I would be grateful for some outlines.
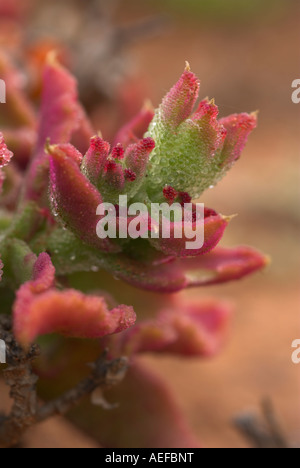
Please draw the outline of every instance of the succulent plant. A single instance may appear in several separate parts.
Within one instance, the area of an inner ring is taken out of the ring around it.
[[[199,81],[187,66],[179,80],[166,96],[156,111],[147,106],[130,122],[119,131],[114,141],[109,143],[94,131],[78,99],[75,80],[51,53],[44,68],[42,98],[38,115],[15,79],[8,91],[15,98],[6,105],[11,117],[0,136],[0,175],[2,194],[0,221],[1,282],[0,293],[3,313],[12,313],[14,334],[17,342],[26,349],[41,335],[57,333],[70,337],[99,339],[99,348],[107,346],[112,357],[127,356],[133,363],[127,382],[140,382],[142,387],[148,386],[145,397],[150,398],[152,383],[154,398],[161,398],[166,420],[172,423],[170,439],[162,436],[161,443],[179,444],[179,438],[184,447],[195,443],[171,400],[167,403],[163,388],[136,363],[136,356],[143,352],[165,353],[189,357],[214,355],[223,343],[231,313],[229,306],[216,300],[189,300],[175,294],[187,288],[237,280],[263,268],[268,258],[254,249],[247,246],[228,248],[218,246],[230,219],[206,207],[201,226],[204,230],[204,244],[199,248],[189,251],[185,246],[186,238],[176,238],[177,220],[172,220],[169,238],[162,238],[159,224],[156,238],[144,236],[134,239],[119,237],[102,239],[97,236],[97,208],[102,202],[114,205],[118,216],[118,228],[124,224],[124,214],[118,204],[119,197],[126,195],[131,203],[142,203],[149,207],[152,203],[177,204],[182,211],[187,203],[192,205],[190,227],[197,230],[196,201],[204,190],[218,182],[239,158],[249,135],[256,125],[256,114],[239,114],[217,120],[218,109],[213,101],[202,100],[194,110],[199,91]],[[101,280],[101,270],[140,289],[161,293],[161,308],[145,319],[130,305],[110,305],[105,294],[98,291],[86,294],[67,285],[72,273],[93,272]],[[4,57],[1,68],[12,76],[17,76],[17,72]],[[27,154],[35,144],[28,164],[22,157],[25,147]],[[147,226],[152,230],[152,218],[147,217]],[[103,436],[106,444],[113,444],[109,436]],[[30,145],[26,134],[27,130],[30,135]],[[158,434],[153,443],[158,444]],[[10,148],[16,153],[14,158]]]

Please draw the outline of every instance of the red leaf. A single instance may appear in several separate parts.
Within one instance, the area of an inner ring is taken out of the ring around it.
[[[103,171],[107,161],[110,151],[110,144],[98,136],[94,136],[90,141],[90,146],[83,160],[82,171],[92,183],[96,186],[98,182],[100,176]]]
[[[109,262],[107,266],[116,276],[139,288],[157,292],[170,293],[179,291],[186,288],[202,286],[226,282],[243,278],[254,272],[262,269],[269,263],[269,259],[258,251],[252,248],[247,247],[225,248],[216,247],[213,251],[206,254],[194,257],[181,258],[167,257],[163,256],[159,257],[153,254],[153,260],[146,261],[136,260],[121,254],[116,257],[110,256]]]
[[[155,141],[151,138],[144,138],[137,143],[128,147],[125,154],[125,161],[127,168],[134,172],[138,179],[142,178],[145,174],[149,158],[150,153],[151,153],[155,146]]]
[[[70,143],[73,132],[80,131],[85,124],[84,117],[84,113],[77,99],[77,85],[75,80],[66,69],[63,68],[56,60],[54,54],[49,54],[48,60],[43,73],[43,88],[39,127],[38,132],[38,139],[35,156],[29,169],[27,180],[26,198],[37,200],[41,198],[46,192],[48,185],[49,160],[44,148],[47,139],[51,139],[51,143]]]
[[[226,337],[229,321],[231,311],[229,306],[220,302],[214,300],[198,301],[188,301],[181,299],[176,296],[170,302],[169,306],[162,310],[158,315],[156,319],[145,321],[138,324],[120,337],[123,353],[130,354],[149,352],[156,352],[190,357],[191,356],[211,357],[217,353],[222,345]]]
[[[200,83],[195,74],[191,72],[188,63],[187,67],[179,80],[164,98],[161,105],[161,117],[168,126],[169,124],[171,128],[176,128],[189,117],[192,112],[199,93]]]
[[[59,333],[69,337],[90,338],[100,338],[109,334],[120,332],[133,324],[136,318],[132,307],[124,306],[121,305],[110,311],[108,309],[104,299],[97,296],[87,296],[75,290],[70,289],[66,291],[61,291],[51,290],[39,295],[31,297],[30,302],[23,307],[24,290],[21,289],[18,294],[16,303],[14,307],[15,321],[15,334],[17,339],[24,347],[31,343],[39,336],[51,333]]]
[[[215,104],[214,100],[209,101],[208,99],[204,99],[199,104],[197,111],[192,116],[192,121],[198,124],[199,131],[198,135],[200,147],[202,147],[202,152],[207,155],[208,161],[215,157],[217,150],[221,150],[223,146],[226,137],[227,131],[220,121],[217,120],[219,109]]]
[[[66,226],[72,231],[83,241],[92,246],[108,252],[116,252],[120,250],[118,246],[108,239],[99,239],[96,232],[96,227],[100,217],[96,215],[97,208],[102,202],[102,198],[97,190],[81,172],[77,163],[74,159],[69,157],[60,145],[48,146],[48,151],[50,155],[50,185],[51,199],[54,210]]]
[[[227,117],[219,120],[219,123],[225,127],[227,133],[222,152],[222,156],[223,166],[228,167],[239,158],[246,144],[249,134],[256,128],[257,124],[257,116],[255,113],[251,114],[243,113],[241,114],[234,114]]]
[[[190,219],[188,218],[182,222],[174,222],[170,223],[170,235],[167,239],[162,237],[162,232],[160,232],[160,238],[158,239],[151,238],[150,242],[154,247],[168,256],[185,257],[195,256],[204,254],[210,251],[219,243],[230,220],[230,217],[225,217],[216,213],[212,210],[205,210],[204,215],[204,219],[198,220],[194,219],[196,212],[191,213]],[[200,229],[203,229],[204,237],[204,244],[200,247],[197,246],[193,249],[187,249],[187,243],[194,242],[197,240],[196,233],[200,234]],[[195,233],[193,238],[186,238],[186,230],[191,234]],[[181,235],[181,238],[176,238],[175,235],[178,230]]]
[[[69,336],[84,338],[99,338],[109,334],[121,332],[134,324],[136,317],[132,307],[121,305],[109,311],[104,298],[97,296],[87,296],[75,290],[58,291],[54,289],[55,271],[49,256],[45,253],[40,255],[34,266],[33,278],[19,289],[13,309],[14,319],[14,332],[17,340],[26,347],[39,336],[50,333],[59,333]]]

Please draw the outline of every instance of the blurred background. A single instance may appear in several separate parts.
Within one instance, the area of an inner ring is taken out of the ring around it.
[[[109,139],[122,120],[134,114],[147,96],[156,107],[183,70],[186,59],[201,80],[201,97],[214,97],[222,116],[237,112],[259,110],[259,125],[249,141],[242,158],[220,184],[200,200],[225,215],[238,214],[228,227],[223,241],[223,245],[250,244],[270,255],[272,263],[266,271],[242,282],[193,291],[186,294],[203,297],[212,296],[228,299],[236,305],[230,339],[222,353],[210,361],[144,357],[145,361],[169,381],[176,393],[176,398],[202,443],[206,447],[244,447],[248,445],[232,424],[233,417],[248,409],[258,411],[262,398],[270,397],[290,443],[300,444],[299,368],[291,360],[291,342],[300,337],[299,320],[300,228],[299,191],[299,107],[291,102],[292,81],[300,77],[299,20],[299,2],[295,0],[155,0],[111,0],[97,3],[103,10],[103,22],[74,14],[82,3],[87,10],[89,2],[36,2],[28,15],[28,43],[36,37],[44,37],[46,49],[49,45],[49,37],[66,42],[74,52],[70,62],[80,81],[81,97],[93,115],[94,121],[101,129],[105,138]],[[134,305],[136,291],[128,286],[125,293]],[[33,48],[30,55],[35,61],[38,55]],[[86,57],[87,48],[95,52]]]

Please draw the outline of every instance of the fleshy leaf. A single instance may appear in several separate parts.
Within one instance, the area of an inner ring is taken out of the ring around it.
[[[83,111],[77,100],[77,85],[75,80],[56,60],[53,54],[50,54],[43,74],[43,88],[39,127],[38,132],[38,141],[34,157],[27,176],[27,186],[25,197],[34,200],[39,200],[46,193],[48,185],[49,160],[44,148],[47,139],[51,139],[51,143],[70,143],[73,132],[81,130],[83,119]]]
[[[20,211],[16,213],[11,224],[5,233],[5,238],[15,238],[23,240],[29,242],[36,233],[43,225],[45,223],[45,219],[42,210],[35,202],[31,201],[25,204]]]
[[[121,305],[109,311],[104,299],[99,296],[87,296],[75,290],[70,289],[63,291],[54,290],[55,271],[49,256],[44,253],[39,256],[35,264],[31,281],[27,282],[19,289],[13,309],[14,319],[14,332],[18,341],[25,347],[34,341],[38,336],[54,332],[81,338],[98,338],[125,330],[135,322],[136,317],[132,307]]]
[[[205,189],[216,184],[239,156],[246,142],[248,135],[256,127],[256,116],[245,114],[231,116],[225,119],[217,120],[218,108],[213,101],[203,100],[194,114],[192,112],[198,92],[196,77],[189,71],[185,71],[180,80],[164,99],[162,104],[156,112],[146,135],[153,138],[156,144],[155,148],[150,157],[147,182],[147,192],[152,202],[161,200],[163,187],[171,186],[178,192],[187,192],[194,199],[198,198]]]
[[[8,286],[14,289],[18,288],[32,277],[33,268],[36,261],[36,257],[27,244],[23,241],[19,239],[7,239],[1,243],[1,255],[4,266],[3,282],[5,286]]]
[[[60,149],[60,150],[64,152],[64,153],[68,158],[72,160],[79,166],[81,166],[83,160],[83,156],[82,155],[74,146],[69,143],[65,143],[67,144],[62,144],[56,146]],[[49,145],[46,145],[46,151],[49,147]]]
[[[152,125],[163,125],[175,129],[190,116],[192,112],[197,99],[200,87],[200,83],[195,74],[191,72],[188,63],[184,72],[178,81],[164,98],[160,107],[153,120]]]
[[[183,303],[181,309],[174,310],[167,310],[161,313],[161,319],[171,324],[177,333],[177,339],[166,346],[163,352],[187,356],[199,356],[210,357],[216,354],[222,346],[228,329],[230,313],[229,307],[216,301],[206,302],[207,303],[196,302],[188,304]]]
[[[96,136],[91,139],[91,146],[84,158],[81,170],[87,177],[97,188],[101,194],[104,201],[109,203],[118,204],[120,195],[126,194],[130,198],[136,194],[142,184],[150,154],[155,145],[154,141],[150,138],[145,138],[134,144],[129,146],[125,151],[124,147],[119,143],[110,150],[110,145],[101,138]]]
[[[212,300],[208,301],[189,301],[181,300],[176,297],[167,309],[162,310],[155,319],[139,323],[119,338],[122,344],[123,353],[130,354],[149,352],[155,352],[179,355],[188,357],[193,356],[210,357],[216,354],[222,345],[226,336],[227,332],[230,314],[230,309],[227,305],[217,301]]]
[[[115,255],[110,255],[82,245],[70,232],[58,230],[49,237],[47,248],[50,252],[55,266],[59,274],[66,274],[81,271],[91,271],[91,265],[98,268],[102,268],[109,272],[115,277],[121,279],[138,288],[163,293],[171,293],[180,291],[187,288],[203,286],[237,280],[262,269],[269,263],[269,258],[253,248],[245,246],[232,248],[223,248],[217,247],[211,252],[196,257],[176,258],[171,256],[167,257],[150,246],[146,240],[135,240],[128,252]],[[71,256],[75,256],[74,262],[66,262]]]
[[[155,143],[153,139],[149,138],[145,138],[140,141],[134,145],[128,147],[125,155],[125,159],[126,167],[131,170],[136,174],[137,178],[140,178],[144,176],[148,161],[149,156],[152,151],[155,147]]]
[[[39,295],[31,297],[30,302],[26,302],[25,287],[18,292],[14,310],[15,335],[17,339],[23,346],[27,346],[31,343],[39,336],[51,333],[59,333],[69,337],[90,338],[100,338],[106,335],[119,332],[132,325],[135,321],[135,315],[131,306],[119,306],[109,311],[103,298],[96,296],[87,296],[75,290],[71,290],[61,291],[51,290]]]
[[[88,180],[81,172],[77,163],[74,159],[69,157],[60,145],[48,146],[48,151],[50,155],[50,196],[54,214],[59,217],[63,224],[76,234],[83,242],[102,250],[113,252],[119,251],[119,247],[110,240],[97,238],[96,227],[100,219],[96,214],[97,207],[102,203],[102,197],[95,187]]]
[[[170,225],[170,236],[163,238],[161,231],[159,239],[150,238],[149,241],[154,247],[168,256],[185,257],[189,257],[204,254],[210,251],[219,243],[230,220],[230,217],[225,217],[216,213],[212,210],[206,209],[208,210],[204,210],[204,219],[199,220],[195,219],[195,212],[194,212],[182,222],[172,222]],[[197,237],[196,231],[199,233],[203,229],[204,235],[204,242],[202,246],[188,249],[187,247],[187,243],[192,242],[196,243]],[[186,238],[186,231],[188,231],[190,235],[195,233],[192,238]],[[176,231],[181,233],[181,237],[176,239],[175,235]]]
[[[81,168],[83,174],[96,186],[99,178],[107,162],[108,157],[110,152],[110,143],[106,142],[99,136],[94,136],[90,142],[90,146],[83,160]]]
[[[97,186],[105,201],[112,203],[117,203],[119,195],[124,192],[125,182],[125,177],[124,170],[120,162],[112,160],[108,160],[104,168],[102,176],[99,178]]]
[[[55,269],[48,254],[42,252],[39,256],[34,266],[33,271],[33,277],[31,282],[27,283],[27,287],[29,287],[30,291],[35,294],[44,292],[54,286],[55,278]]]
[[[128,147],[126,151],[125,156],[126,175],[128,181],[126,185],[126,192],[130,198],[134,196],[138,191],[143,183],[145,179],[147,166],[149,159],[151,153],[155,147],[155,143],[153,139],[148,137],[141,140],[137,143]]]
[[[251,247],[221,248],[217,247],[211,252],[207,254],[194,257],[178,259],[165,257],[148,263],[136,260],[123,255],[118,255],[117,258],[112,256],[108,256],[101,260],[105,268],[112,272],[114,276],[124,280],[135,286],[146,290],[169,293],[176,292],[188,288],[220,283],[240,279],[254,272],[262,269],[267,265],[269,260],[263,255]]]
[[[249,134],[256,128],[257,124],[257,114],[255,113],[249,114],[243,113],[241,114],[234,114],[220,120],[220,124],[222,124],[226,130],[227,134],[222,152],[221,159],[221,167],[225,168],[227,171],[232,165],[240,156],[246,144]]]

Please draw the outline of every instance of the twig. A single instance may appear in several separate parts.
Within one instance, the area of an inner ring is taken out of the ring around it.
[[[276,417],[273,405],[269,399],[265,399],[261,404],[264,420],[260,421],[254,413],[246,413],[235,418],[234,423],[237,428],[243,435],[256,448],[290,448],[283,434]]]
[[[137,21],[129,25],[123,26],[119,26],[119,28],[116,28],[114,39],[116,46],[116,50],[123,48],[142,39],[150,38],[160,34],[164,30],[168,24],[168,18],[162,15],[158,16],[157,15],[148,18]]]
[[[80,402],[86,396],[91,395],[97,388],[106,389],[121,382],[124,377],[128,367],[128,362],[126,358],[121,358],[111,361],[107,360],[107,352],[104,353],[95,363],[91,364],[92,371],[89,377],[81,381],[78,385],[55,400],[48,402],[39,408],[36,389],[36,385],[38,378],[33,371],[31,363],[39,354],[39,348],[33,345],[27,353],[17,344],[13,337],[11,326],[11,318],[0,315],[0,339],[4,340],[6,344],[7,360],[8,366],[3,372],[5,382],[10,388],[10,395],[13,400],[13,408],[8,416],[0,415],[0,448],[7,448],[15,446],[28,428],[36,423],[43,421],[50,417],[58,414],[63,415]]]
[[[266,421],[270,430],[272,437],[277,448],[289,448],[286,440],[279,423],[275,413],[274,407],[270,399],[265,399],[262,403],[262,410]]]
[[[13,338],[11,331],[11,321],[9,317],[0,316],[0,338],[4,340],[6,344],[7,361],[8,366],[3,372],[4,379],[6,383],[10,388],[10,395],[13,400],[13,406],[9,416],[3,418],[0,427],[0,448],[12,447],[17,444],[21,436],[25,431],[29,427],[35,422],[35,415],[37,403],[36,386],[38,378],[32,371],[31,362],[38,356],[39,352],[38,347],[34,346],[27,352],[20,348]]]
[[[102,20],[102,22],[107,21],[105,22],[111,21],[113,15],[116,11],[120,3],[120,0],[110,0],[108,3],[107,0],[90,0],[88,3],[81,0],[77,2],[79,7],[81,7],[82,13],[87,12],[86,18],[88,22],[92,18],[98,18]]]

